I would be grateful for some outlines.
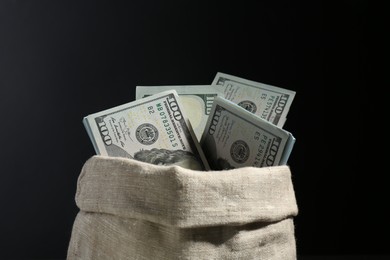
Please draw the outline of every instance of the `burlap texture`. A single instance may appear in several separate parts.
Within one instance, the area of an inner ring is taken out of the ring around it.
[[[190,170],[177,166],[159,166],[128,159],[99,156],[92,156],[83,166],[77,184],[76,203],[80,210],[74,222],[66,259],[235,259],[296,259],[296,248],[293,219],[298,212],[289,166],[278,166],[262,168],[246,167],[232,170],[203,172]]]

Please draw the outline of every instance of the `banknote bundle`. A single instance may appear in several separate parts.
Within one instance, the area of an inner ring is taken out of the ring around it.
[[[200,142],[210,166],[214,170],[220,170],[238,168],[247,166],[262,167],[280,165],[286,164],[294,144],[295,139],[292,134],[246,110],[242,107],[224,98],[217,96],[214,101],[212,109]]]
[[[248,166],[261,167],[286,164],[291,153],[295,140],[292,134],[282,128],[287,119],[287,115],[295,95],[293,91],[249,80],[224,73],[218,72],[210,85],[184,85],[136,86],[136,100],[128,103],[84,117],[83,122],[97,154],[130,158],[156,164],[174,164],[197,170],[214,170],[229,169]]]
[[[198,170],[209,170],[208,162],[205,158],[202,150],[193,130],[183,109],[176,90],[167,90],[151,96],[86,116],[83,120],[84,125],[97,154],[118,157],[125,157],[159,165],[168,165],[172,164],[179,165],[183,167]]]
[[[218,72],[211,85],[220,92],[223,97],[227,99],[266,120],[280,127],[283,127],[292,102],[296,93],[293,91],[266,84],[260,83],[224,73]]]

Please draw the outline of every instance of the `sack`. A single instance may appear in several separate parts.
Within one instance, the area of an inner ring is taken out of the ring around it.
[[[76,203],[80,210],[74,220],[67,256],[67,260],[80,259],[170,259],[296,259],[296,247],[293,218],[298,212],[289,166],[285,165],[261,168],[247,167],[221,171],[195,171],[176,166],[160,166],[125,158],[98,156],[94,156],[85,162],[77,181]]]

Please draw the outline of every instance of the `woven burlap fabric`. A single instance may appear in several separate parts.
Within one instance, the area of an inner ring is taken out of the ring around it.
[[[280,166],[260,168],[247,167],[223,171],[211,171],[205,172],[195,171],[176,166],[159,166],[128,159],[99,156],[92,156],[83,166],[77,184],[76,203],[80,210],[74,222],[66,259],[202,259],[296,259],[296,249],[293,218],[298,212],[289,166]]]

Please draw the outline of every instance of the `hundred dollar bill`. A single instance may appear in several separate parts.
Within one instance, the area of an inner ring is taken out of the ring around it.
[[[209,85],[175,85],[173,86],[136,86],[136,98],[137,100],[160,92],[172,89],[176,90],[179,95],[184,110],[192,126],[196,136],[199,141],[204,130],[211,107],[214,99],[219,93],[217,90]]]
[[[277,87],[245,79],[224,73],[218,72],[215,77],[212,83],[221,93],[223,97],[243,107],[247,110],[272,123],[282,128],[287,118],[288,112],[296,93],[297,92]]]
[[[198,170],[209,170],[209,166],[207,161],[184,112],[177,93],[175,90],[161,92],[157,94],[96,113],[84,117],[83,122],[97,154],[118,157],[125,157],[150,163],[164,165],[175,164],[187,168]]]
[[[266,167],[286,164],[292,150],[295,140],[292,134],[257,116],[234,103],[219,96],[215,98],[212,109],[200,142],[211,169],[215,170],[230,169],[248,166],[259,167]]]

